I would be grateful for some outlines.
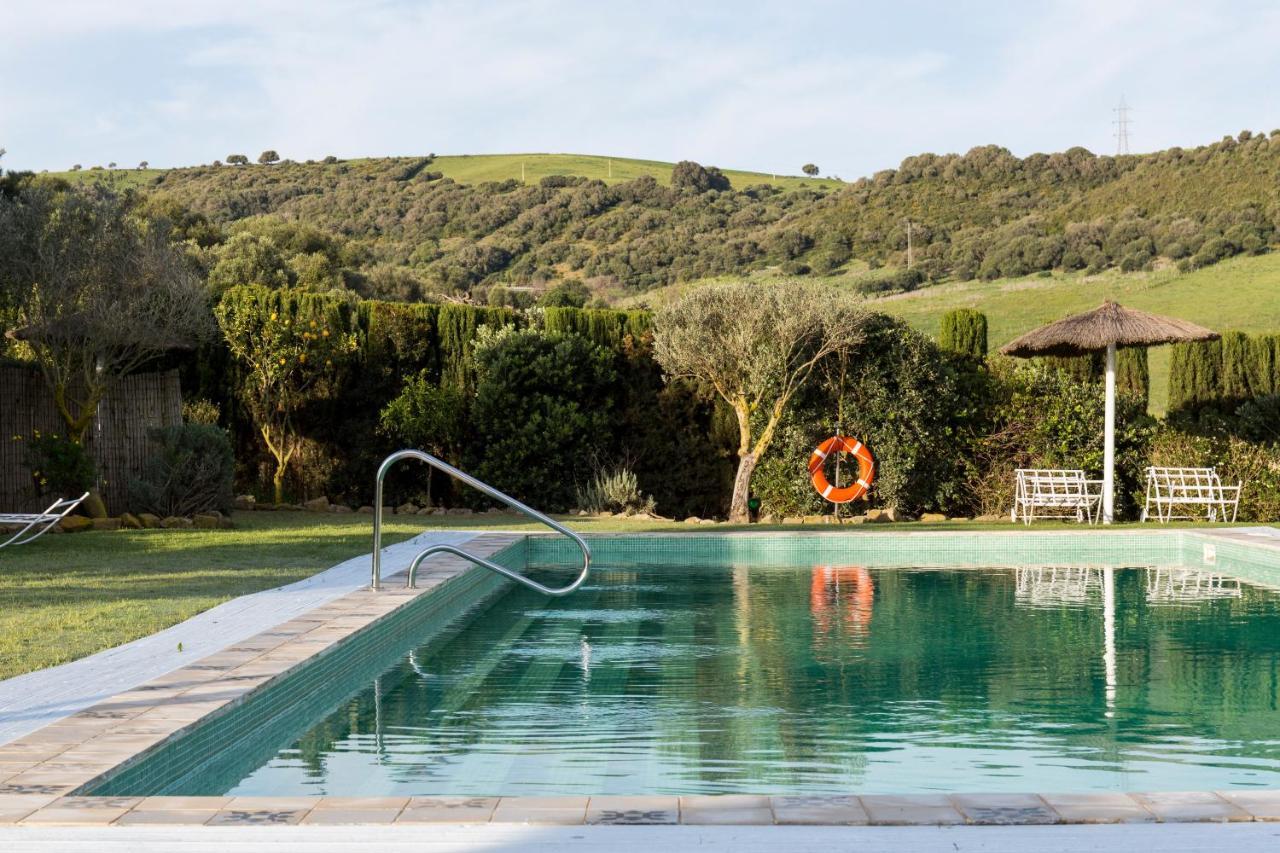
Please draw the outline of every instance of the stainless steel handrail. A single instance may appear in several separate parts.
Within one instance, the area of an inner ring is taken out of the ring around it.
[[[416,571],[424,560],[437,553],[450,553],[512,579],[546,595],[563,596],[576,590],[588,576],[591,559],[591,549],[581,536],[543,514],[466,473],[431,455],[417,449],[405,449],[389,455],[380,466],[376,475],[371,589],[380,590],[382,499],[384,478],[391,467],[401,459],[417,459],[453,477],[531,518],[571,538],[583,553],[583,563],[580,573],[570,584],[559,588],[548,587],[501,565],[447,544],[430,546],[416,556],[410,566],[408,576],[408,587],[414,587]]]

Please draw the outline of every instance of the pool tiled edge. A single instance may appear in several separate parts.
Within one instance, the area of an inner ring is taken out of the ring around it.
[[[422,567],[417,590],[408,590],[394,580],[376,594],[366,588],[348,594],[221,651],[120,694],[0,747],[0,819],[23,804],[10,801],[12,797],[45,797],[50,803],[43,808],[58,811],[87,809],[101,801],[121,809],[139,797],[72,797],[138,765],[143,759],[195,730],[232,713],[251,695],[258,696],[339,647],[374,623],[392,618],[406,606],[421,600],[438,609],[471,603],[456,600],[459,595],[480,596],[506,582],[458,557],[437,556]],[[524,535],[487,534],[471,541],[471,552],[497,559],[507,557],[522,561]]]
[[[406,590],[394,582],[376,595],[362,589],[0,748],[0,825],[222,825],[516,823],[571,825],[735,824],[784,825],[949,825],[1280,821],[1280,789],[1142,793],[738,796],[378,797],[82,796],[80,791],[101,789],[194,728],[231,715],[252,694],[255,698],[337,648],[353,646],[365,628],[408,612],[406,605],[421,599],[441,611],[483,596],[504,581],[455,557],[437,557],[426,565],[418,590]],[[952,562],[978,564],[1032,549],[1058,564],[1102,561],[1132,551],[1238,576],[1250,582],[1280,587],[1280,540],[1251,540],[1227,530],[1101,531],[1079,532],[815,533],[600,537],[600,558],[624,559],[630,552],[660,561],[674,539],[686,561],[691,551],[712,560],[742,558],[773,548],[779,560],[845,558],[855,542],[858,559],[892,561],[893,538]],[[484,556],[501,555],[519,565],[556,561],[555,539],[486,533],[468,546]]]

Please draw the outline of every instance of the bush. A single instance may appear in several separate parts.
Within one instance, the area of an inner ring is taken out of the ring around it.
[[[149,434],[153,447],[152,457],[141,476],[130,483],[130,505],[133,510],[149,512],[159,516],[185,516],[209,510],[230,511],[233,493],[234,458],[228,435],[218,427],[201,424],[184,425],[154,429]]]
[[[546,510],[563,511],[575,497],[572,484],[588,476],[586,460],[595,458],[608,448],[616,375],[609,352],[576,335],[549,335],[534,329],[516,330],[510,328],[478,335],[475,346],[476,384],[473,411],[472,465],[478,477],[519,499]]]
[[[1264,446],[1232,436],[1195,434],[1165,426],[1157,433],[1151,443],[1148,464],[1159,466],[1215,467],[1224,484],[1242,483],[1238,519],[1242,521],[1269,522],[1280,520],[1280,452],[1273,446]]]
[[[654,500],[641,493],[636,475],[628,468],[620,468],[613,471],[599,471],[585,486],[576,488],[578,508],[594,513],[621,512],[629,514],[640,513],[652,513],[654,509]]]
[[[92,488],[95,482],[96,470],[92,459],[84,446],[59,435],[35,431],[31,437],[25,440],[25,451],[26,463],[31,473],[34,490],[38,495],[65,498],[75,498]]]

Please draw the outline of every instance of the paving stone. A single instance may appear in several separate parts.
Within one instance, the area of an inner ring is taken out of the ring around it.
[[[345,824],[392,824],[401,812],[401,808],[372,808],[368,809],[346,808],[316,808],[307,814],[302,822],[308,824],[340,825]]]
[[[1192,822],[1209,821],[1213,822],[1246,821],[1253,819],[1249,812],[1211,792],[1156,792],[1133,794],[1134,798],[1141,803],[1162,822]]]
[[[680,797],[681,823],[688,824],[711,825],[757,825],[774,823],[770,798],[766,796],[738,795],[699,795]]]
[[[488,823],[498,803],[498,798],[466,797],[413,797],[397,819],[397,823]]]
[[[588,797],[566,796],[568,797],[525,797],[501,798],[491,818],[492,822],[527,823],[575,825],[584,823]]]
[[[1156,817],[1129,795],[1117,792],[1062,794],[1046,794],[1041,796],[1061,817],[1064,822],[1092,824],[1119,823],[1144,823],[1155,822]]]
[[[859,799],[854,796],[824,795],[799,795],[795,796],[775,796],[771,798],[775,821],[779,824],[845,825],[862,825],[868,823],[869,818]]]
[[[1038,795],[1010,793],[1006,794],[964,794],[951,796],[951,801],[969,823],[985,825],[1037,825],[1059,823],[1059,817]]]
[[[114,825],[203,825],[212,819],[217,813],[217,809],[185,809],[148,810],[139,808],[125,813],[116,821]]]
[[[860,797],[871,824],[892,825],[948,825],[965,823],[965,819],[945,795],[872,795]]]
[[[611,825],[677,825],[680,819],[679,798],[674,796],[599,796],[591,798],[587,811],[586,822],[590,824]]]
[[[219,811],[208,821],[208,825],[289,825],[298,824],[308,813],[309,809],[239,809],[232,808]]]
[[[144,798],[136,808],[138,810],[156,811],[175,810],[206,810],[217,811],[229,805],[233,798],[226,796],[153,796]]]
[[[1233,790],[1216,792],[1222,797],[1236,806],[1243,809],[1251,814],[1255,820],[1264,821],[1280,821],[1280,790],[1274,789],[1260,790]]]

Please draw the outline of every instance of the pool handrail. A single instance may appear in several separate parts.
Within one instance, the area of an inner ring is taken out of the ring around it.
[[[563,596],[575,591],[587,578],[592,557],[588,544],[581,536],[547,516],[453,466],[423,451],[415,449],[403,449],[387,456],[378,469],[375,486],[371,590],[376,591],[381,588],[381,525],[383,509],[383,484],[386,474],[393,465],[403,459],[416,459],[461,481],[471,487],[570,538],[577,544],[583,555],[582,570],[571,583],[559,588],[548,587],[506,567],[451,545],[441,544],[430,546],[418,554],[410,565],[407,584],[408,588],[414,588],[417,569],[424,560],[437,553],[449,553],[507,577],[546,595]]]

